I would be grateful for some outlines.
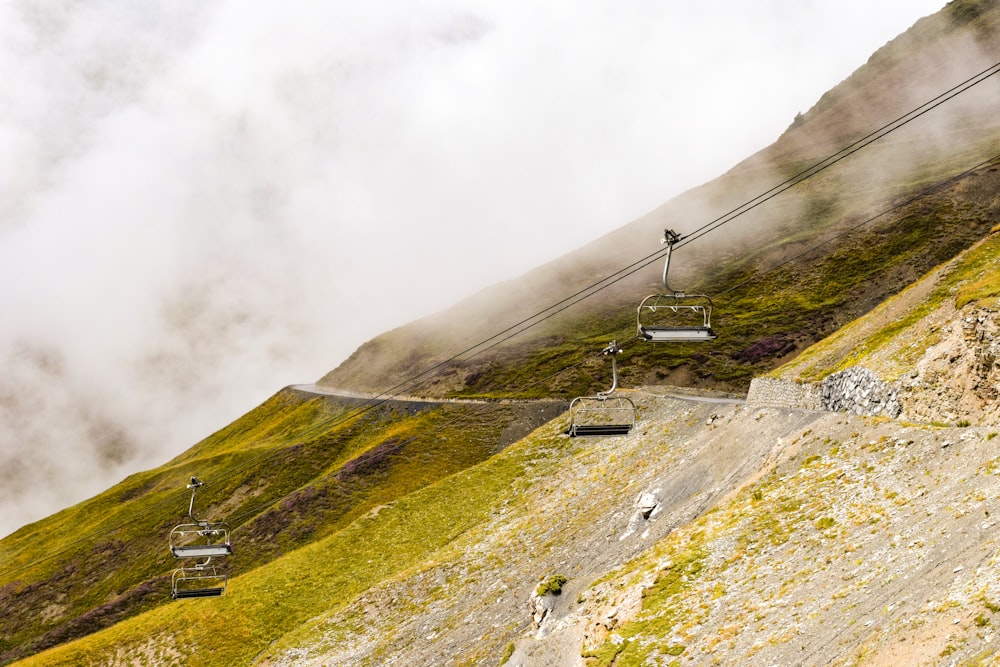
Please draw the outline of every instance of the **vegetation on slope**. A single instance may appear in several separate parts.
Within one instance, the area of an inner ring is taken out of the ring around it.
[[[549,428],[545,433],[522,442],[480,464],[441,479],[368,512],[326,536],[233,579],[224,598],[186,601],[166,605],[98,633],[25,660],[18,664],[61,665],[95,664],[114,654],[126,662],[195,665],[250,664],[277,637],[319,614],[337,612],[371,586],[421,563],[466,531],[483,521],[503,503],[517,499],[538,476],[550,474],[572,443]]]
[[[460,405],[406,402],[387,403],[365,410],[356,409],[361,401],[312,396],[284,389],[258,408],[159,469],[134,475],[101,495],[20,530],[1,541],[0,599],[6,612],[0,620],[0,658],[4,662],[83,636],[139,613],[169,604],[170,573],[177,565],[167,551],[167,536],[172,526],[185,520],[188,497],[183,485],[195,474],[209,483],[196,501],[197,516],[230,520],[237,552],[228,565],[231,576],[247,572],[341,529],[369,511],[487,458],[536,424],[561,412],[563,405],[532,406],[513,404]]]
[[[773,374],[802,381],[818,381],[830,374],[854,365],[875,367],[886,381],[894,381],[912,370],[919,357],[932,345],[939,343],[943,331],[933,323],[924,320],[946,305],[953,312],[967,307],[997,309],[1000,290],[1000,228],[994,228],[992,234],[950,262],[946,263],[908,290],[887,300],[867,316],[850,323],[808,349],[794,361],[776,370]]]
[[[886,203],[874,212],[845,214],[844,209],[819,209],[800,220],[801,226],[763,248],[747,246],[712,276],[690,284],[689,289],[715,295],[714,325],[720,339],[708,345],[698,343],[663,346],[635,341],[635,307],[643,294],[655,292],[653,285],[632,293],[633,301],[620,303],[616,311],[603,308],[563,318],[559,323],[561,333],[513,345],[489,359],[459,362],[440,371],[439,376],[454,375],[453,394],[469,396],[504,394],[572,396],[608,388],[611,382],[608,360],[597,353],[612,337],[624,344],[625,352],[619,359],[623,385],[672,384],[744,391],[752,377],[766,372],[886,299],[935,266],[951,258],[983,237],[1000,217],[1000,172],[994,167],[984,167],[957,180],[939,179],[933,186]],[[831,243],[786,264],[785,259],[821,242],[814,235],[804,236],[802,230],[822,230]],[[809,192],[822,200],[826,191],[834,192],[843,185],[834,179],[814,184]],[[884,209],[893,209],[891,213],[862,225]],[[999,141],[991,145],[1000,156]],[[951,163],[938,167],[944,173]]]
[[[517,406],[497,404],[476,407],[393,403],[353,416],[351,402],[312,398],[287,390],[160,469],[134,475],[102,495],[31,525],[0,541],[0,604],[8,611],[0,621],[0,662],[7,662],[106,628],[114,628],[59,655],[89,656],[108,636],[126,643],[137,658],[149,649],[151,661],[211,659],[191,647],[216,641],[197,634],[221,628],[205,601],[167,605],[167,574],[175,564],[166,553],[165,536],[187,508],[183,483],[194,473],[210,482],[198,504],[203,515],[232,518],[239,552],[230,565],[235,581],[275,606],[263,611],[253,599],[243,602],[276,626],[245,625],[222,637],[224,655],[245,658],[278,629],[289,629],[318,609],[322,595],[351,597],[362,586],[399,571],[386,561],[395,547],[384,536],[367,547],[361,529],[373,511],[395,517],[393,503],[446,487],[452,477],[501,449],[510,425],[525,419]],[[956,180],[952,176],[1000,151],[1000,119],[994,112],[992,81],[943,115],[930,115],[739,219],[708,239],[676,255],[676,284],[718,296],[714,322],[721,339],[708,346],[654,346],[632,342],[635,307],[642,296],[658,289],[655,263],[507,343],[442,366],[410,392],[460,396],[572,396],[609,387],[607,360],[596,354],[612,337],[627,343],[621,371],[624,384],[669,383],[743,389],[753,376],[779,365],[981,239],[1000,218],[1000,172],[987,166]],[[650,252],[664,226],[687,233],[948,87],[928,76],[946,69],[951,83],[999,57],[1000,4],[992,0],[958,0],[878,52],[869,63],[804,114],[775,145],[724,175],[569,257],[460,305],[453,313],[433,317],[374,339],[324,380],[330,385],[381,390],[432,365]],[[446,511],[431,536],[415,533],[411,564],[467,525]],[[989,299],[998,291],[993,277],[965,281],[958,299]],[[372,555],[371,564],[325,560],[327,553]],[[357,567],[371,565],[373,578],[350,583]],[[484,506],[500,498],[484,480]],[[225,598],[220,607],[235,610],[239,600]],[[878,335],[895,338],[899,329],[888,327]],[[822,240],[825,245],[786,263]],[[305,556],[323,561],[311,571]],[[171,628],[155,637],[150,627]]]

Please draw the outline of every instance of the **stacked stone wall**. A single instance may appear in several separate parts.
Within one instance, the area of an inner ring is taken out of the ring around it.
[[[859,415],[870,416],[884,415],[893,418],[898,417],[902,411],[896,389],[883,381],[873,372],[860,366],[853,366],[838,373],[830,374],[821,385],[822,408],[830,411],[847,412]]]
[[[802,383],[789,380],[761,377],[752,380],[747,398],[747,404],[774,407],[847,412],[859,415],[872,416],[882,415],[897,418],[902,411],[896,389],[883,381],[874,373],[867,369],[855,366],[829,376],[821,383]]]

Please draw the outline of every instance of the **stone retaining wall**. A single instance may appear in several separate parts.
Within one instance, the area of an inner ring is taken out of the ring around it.
[[[761,377],[752,379],[746,402],[753,405],[813,410],[839,411],[868,416],[885,415],[896,419],[902,411],[896,389],[883,381],[874,372],[861,367],[855,366],[829,376],[821,383],[801,383],[789,380]]]
[[[819,385],[765,377],[757,377],[752,380],[746,400],[748,404],[774,407],[816,410],[823,409]]]

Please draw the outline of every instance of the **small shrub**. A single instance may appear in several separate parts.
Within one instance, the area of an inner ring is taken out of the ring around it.
[[[567,583],[568,578],[561,574],[557,574],[549,577],[536,588],[536,594],[540,597],[547,595],[547,594],[560,595],[562,591],[562,587]]]
[[[837,523],[832,517],[826,516],[827,517],[822,517],[816,520],[814,525],[817,529],[821,531],[826,530],[833,527]]]

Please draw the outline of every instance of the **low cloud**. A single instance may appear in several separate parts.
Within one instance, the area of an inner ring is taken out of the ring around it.
[[[316,380],[366,339],[583,244],[711,177],[773,140],[790,122],[880,45],[942,3],[881,2],[878,16],[867,2],[829,3],[763,2],[739,11],[729,3],[568,3],[388,2],[39,3],[21,0],[0,4],[0,305],[0,465],[0,535],[96,492],[136,470],[160,464],[257,404],[284,384]]]

